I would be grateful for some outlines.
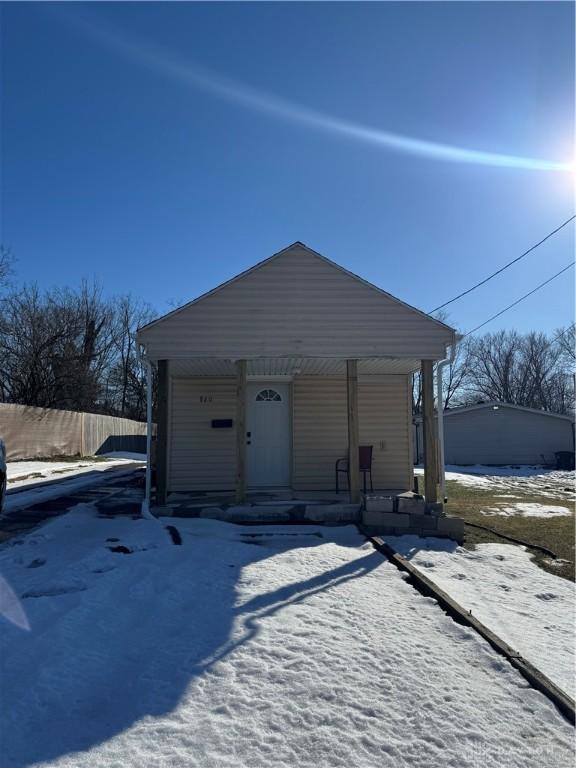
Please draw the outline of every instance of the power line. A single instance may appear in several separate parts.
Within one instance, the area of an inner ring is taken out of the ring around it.
[[[430,311],[431,314],[447,306],[473,291],[477,288],[483,285],[506,269],[526,256],[576,218],[576,215],[573,215],[554,230],[548,234],[541,240],[532,246],[522,254],[506,264],[502,267],[484,279],[443,304]]]
[[[522,301],[536,292],[559,276],[573,266],[576,262],[573,261],[551,277],[521,297],[517,300],[470,331],[463,335],[463,338],[474,333],[481,328],[506,312],[518,304]]]
[[[576,324],[572,323],[571,325],[561,331],[551,339],[549,343],[551,344],[564,335],[575,328]]]

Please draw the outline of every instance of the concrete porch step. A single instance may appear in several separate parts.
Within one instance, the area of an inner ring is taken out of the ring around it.
[[[156,514],[178,517],[214,519],[234,523],[312,523],[339,523],[346,524],[362,522],[361,505],[344,503],[321,503],[317,502],[303,503],[296,501],[284,503],[260,503],[240,505],[224,505],[218,506],[207,501],[204,506],[197,504],[165,507],[156,510]]]
[[[448,538],[462,543],[464,539],[464,519],[440,515],[417,513],[386,512],[364,510],[362,517],[363,526],[367,533],[387,535],[415,535],[423,537],[431,537]]]

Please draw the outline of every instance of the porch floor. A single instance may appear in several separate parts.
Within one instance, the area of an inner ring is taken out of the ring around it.
[[[348,492],[316,491],[297,492],[290,489],[263,489],[248,491],[246,503],[236,504],[233,493],[203,492],[175,492],[168,495],[166,506],[154,509],[155,514],[189,518],[205,518],[222,520],[237,523],[281,523],[316,524],[320,522],[335,523],[361,523],[361,504],[350,504]],[[401,488],[377,492],[387,495],[395,495],[405,492]]]

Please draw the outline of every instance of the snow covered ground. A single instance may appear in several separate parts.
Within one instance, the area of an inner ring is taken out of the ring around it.
[[[113,476],[117,478],[133,472],[135,467],[145,467],[145,458],[142,454],[107,454],[107,461],[52,462],[48,461],[12,462],[7,464],[8,482],[8,492],[4,505],[4,515],[12,512],[59,497],[73,494],[84,488],[109,479]],[[19,492],[12,492],[15,488]]]
[[[569,507],[557,505],[542,504],[534,502],[516,502],[506,506],[482,509],[482,514],[489,515],[498,515],[507,516],[518,515],[526,517],[540,517],[569,516],[573,513],[574,509]],[[508,495],[501,494],[498,498],[509,498]]]
[[[0,737],[5,768],[39,765],[80,768],[84,766],[242,768],[286,767],[345,768],[416,767],[439,768],[572,766],[572,729],[548,700],[536,691],[474,632],[450,620],[431,599],[422,597],[352,527],[241,527],[213,520],[98,518],[92,506],[83,505],[0,549],[0,568],[4,577],[1,661],[3,716]],[[175,524],[182,537],[182,546],[174,545],[164,526]]]
[[[546,496],[551,498],[574,499],[575,481],[576,476],[574,471],[565,471],[551,470],[540,467],[498,467],[477,465],[471,466],[446,465],[446,480],[456,480],[460,485],[499,492],[506,492],[506,497],[514,498],[514,493],[509,495],[511,491],[516,493]],[[423,475],[423,468],[417,466],[413,471],[418,475]]]
[[[575,672],[575,650],[576,588],[574,583],[548,573],[537,566],[523,547],[501,544],[481,544],[471,551],[439,539],[423,539],[413,536],[385,537],[391,546],[404,556],[481,621],[574,698],[576,693]]]
[[[7,478],[9,488],[14,488],[29,484],[36,484],[45,480],[53,480],[62,477],[75,476],[86,472],[106,470],[113,466],[120,466],[137,461],[146,462],[146,454],[126,453],[105,453],[106,461],[100,460],[81,459],[77,461],[56,461],[42,460],[7,462]]]

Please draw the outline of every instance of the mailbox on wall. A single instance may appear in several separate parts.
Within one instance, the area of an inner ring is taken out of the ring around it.
[[[211,427],[215,429],[226,428],[232,428],[233,424],[233,419],[215,419],[211,421]]]

